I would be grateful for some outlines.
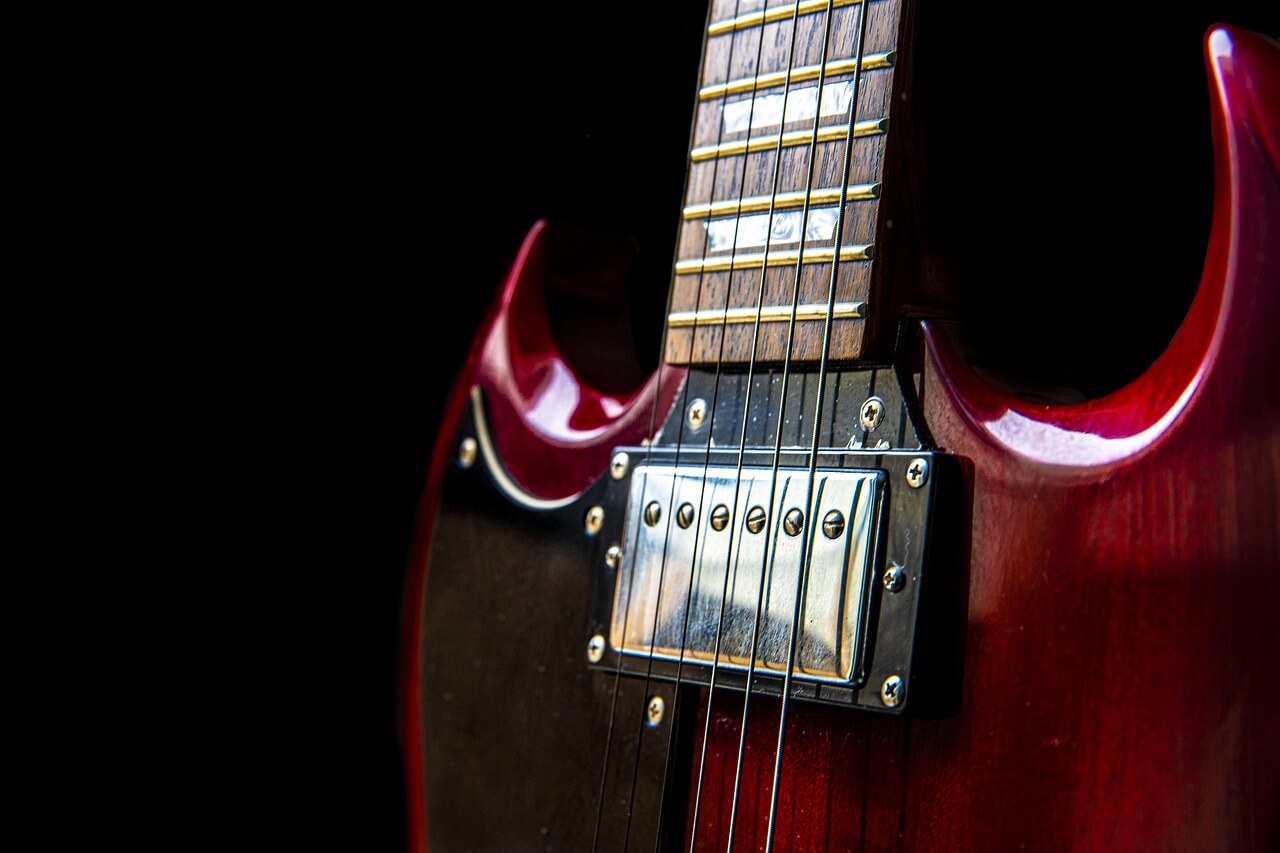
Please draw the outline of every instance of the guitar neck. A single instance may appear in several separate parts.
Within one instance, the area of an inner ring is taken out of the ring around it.
[[[667,325],[665,360],[674,365],[773,363],[817,362],[824,356],[841,362],[880,358],[897,320],[884,281],[884,249],[894,222],[881,212],[898,188],[885,183],[895,124],[895,77],[902,78],[898,52],[904,26],[904,0],[821,0],[770,6],[748,0],[715,0],[707,32]]]

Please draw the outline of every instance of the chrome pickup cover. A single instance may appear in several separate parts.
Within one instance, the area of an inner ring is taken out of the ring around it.
[[[629,484],[622,563],[615,584],[609,639],[612,650],[708,667],[719,650],[719,667],[747,670],[755,639],[757,672],[787,672],[792,619],[803,586],[800,622],[793,676],[800,680],[846,685],[862,683],[870,583],[880,525],[884,472],[876,470],[817,470],[812,480],[812,513],[809,509],[810,479],[808,469],[678,466],[646,463],[636,465]]]

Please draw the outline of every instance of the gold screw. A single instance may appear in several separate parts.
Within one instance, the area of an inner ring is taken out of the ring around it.
[[[707,404],[704,399],[698,398],[693,401],[690,406],[688,412],[688,422],[693,430],[699,430],[705,422],[707,414]]]
[[[651,727],[656,727],[661,723],[665,710],[665,703],[661,696],[655,695],[649,698],[646,708],[646,718],[647,724]]]
[[[460,444],[458,454],[459,465],[464,469],[469,469],[474,463],[477,457],[478,449],[477,441],[469,437],[464,439]]]
[[[928,478],[929,470],[929,464],[927,459],[921,458],[917,458],[912,461],[908,467],[906,473],[906,479],[909,487],[917,489],[924,485]]]
[[[884,401],[878,397],[872,397],[865,401],[860,410],[860,422],[865,430],[874,430],[882,423],[885,409]]]
[[[629,466],[629,457],[627,453],[623,452],[619,452],[613,457],[610,467],[610,473],[613,479],[620,480],[626,476]]]

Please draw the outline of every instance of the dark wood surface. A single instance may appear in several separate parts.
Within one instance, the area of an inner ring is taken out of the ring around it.
[[[819,65],[825,50],[828,62],[856,57],[863,13],[869,25],[862,51],[865,55],[900,49],[902,0],[875,0],[833,9],[829,20],[826,11],[707,38],[700,87],[787,69]],[[840,186],[846,145],[843,139],[690,163],[685,205]],[[726,308],[828,304],[833,266],[828,262],[796,265],[673,276],[671,311],[702,311]],[[756,361],[783,362],[788,350],[788,322],[755,324],[668,329],[665,357],[670,364],[739,364],[751,361],[754,338]],[[856,121],[890,117],[888,133],[853,139],[848,184],[880,183],[884,177],[885,152],[896,132],[891,110],[896,68],[883,68],[825,78],[825,86],[857,79]],[[692,144],[694,148],[778,133],[777,125],[725,134],[721,120],[723,104],[750,98],[743,95],[701,101],[696,108]],[[872,292],[873,260],[840,262],[835,283],[835,299],[839,302],[870,301],[870,311],[877,310],[877,297]],[[877,243],[879,198],[848,201],[839,245]],[[862,355],[864,319],[839,319],[832,322],[830,358],[851,359]],[[677,258],[684,260],[732,255],[728,250],[709,252],[705,219],[683,222],[678,239]],[[822,354],[823,321],[798,321],[790,342],[793,361],[818,361]],[[757,10],[765,4],[751,0],[720,0],[712,5],[713,22]],[[757,90],[757,98],[791,92],[818,85],[813,81]],[[813,131],[813,119],[784,124],[783,132]],[[848,125],[845,116],[825,116],[817,124],[822,128]],[[799,243],[770,243],[770,252],[798,249]],[[805,248],[831,248],[834,241],[806,241]],[[739,254],[763,253],[765,247],[739,248]],[[897,191],[889,185],[881,193]]]
[[[590,671],[584,666],[586,633],[585,603],[591,599],[599,542],[581,534],[585,509],[601,500],[604,482],[560,510],[529,513],[514,507],[488,476],[482,459],[471,469],[449,464],[435,521],[422,622],[422,729],[428,734],[424,746],[425,800],[432,850],[487,850],[520,851],[622,849],[627,837],[635,849],[654,850],[660,821],[667,746],[673,726],[648,731],[641,722],[646,696],[662,688],[631,678],[615,683],[608,673]],[[601,775],[610,755],[606,807],[600,809]],[[474,420],[464,416],[459,436],[475,436]],[[642,748],[648,773],[634,773]]]

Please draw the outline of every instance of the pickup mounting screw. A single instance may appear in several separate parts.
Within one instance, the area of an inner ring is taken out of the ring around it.
[[[885,404],[882,398],[874,395],[864,402],[860,410],[860,422],[865,430],[874,430],[882,423],[885,409]]]
[[[605,639],[602,635],[596,634],[589,640],[587,648],[587,653],[589,661],[593,663],[597,663],[601,661],[604,655],[605,647]]]
[[[901,703],[904,693],[904,686],[900,677],[896,675],[890,675],[883,683],[880,692],[880,696],[884,705],[888,707],[895,707]]]
[[[823,531],[827,538],[832,539],[836,539],[840,537],[844,530],[845,522],[842,514],[837,510],[832,510],[824,517],[823,524]]]
[[[585,531],[588,536],[593,536],[599,533],[602,528],[604,517],[604,512],[603,507],[597,505],[591,507],[585,515],[584,524]]]
[[[757,506],[750,509],[747,515],[746,522],[746,526],[749,531],[754,534],[760,533],[763,529],[765,525],[767,516],[762,507]]]
[[[476,440],[469,437],[464,439],[460,444],[458,454],[459,465],[464,469],[469,469],[475,462],[477,455],[478,448]]]
[[[884,572],[882,580],[883,586],[888,592],[896,593],[900,591],[904,588],[906,581],[906,575],[905,568],[901,565],[895,563],[890,565]]]
[[[655,695],[648,700],[646,708],[646,721],[648,726],[652,727],[656,727],[661,723],[665,710],[665,703],[661,696]]]
[[[710,518],[710,523],[713,529],[717,531],[723,531],[728,524],[730,515],[726,505],[720,504],[713,509]]]
[[[928,478],[929,472],[929,464],[927,459],[921,458],[915,458],[909,465],[906,472],[906,478],[908,485],[912,488],[919,488],[924,485]]]
[[[677,514],[677,523],[683,529],[688,529],[693,522],[695,515],[695,511],[691,503],[686,502],[679,507]]]
[[[613,479],[620,480],[625,477],[629,468],[629,457],[627,453],[623,452],[619,452],[613,458],[610,465],[610,473]]]
[[[645,507],[644,517],[646,524],[651,527],[655,526],[661,518],[661,505],[656,501],[652,501]]]
[[[622,556],[622,551],[618,545],[612,545],[607,549],[605,560],[609,568],[616,570],[620,564]]]
[[[707,404],[705,400],[701,398],[696,398],[690,405],[688,411],[688,422],[692,429],[696,431],[701,428],[706,419],[707,413]]]
[[[789,536],[797,536],[803,530],[804,524],[804,515],[802,511],[797,508],[793,508],[784,516],[784,529]]]

